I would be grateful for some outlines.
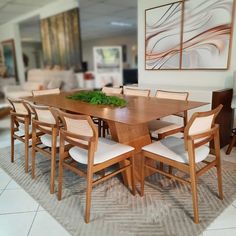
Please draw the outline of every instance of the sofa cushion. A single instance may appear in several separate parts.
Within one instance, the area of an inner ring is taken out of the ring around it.
[[[50,80],[47,86],[47,89],[51,89],[60,88],[62,84],[62,80],[60,79],[55,78],[51,80]]]
[[[32,82],[28,81],[26,82],[22,85],[22,89],[26,91],[38,90],[45,89],[45,85],[41,82]]]

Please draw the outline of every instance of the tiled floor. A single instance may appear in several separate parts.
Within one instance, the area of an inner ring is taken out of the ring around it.
[[[64,236],[71,235],[33,199],[9,176],[0,168],[0,236],[55,236]],[[224,211],[200,236],[236,236],[236,199],[235,202]],[[9,146],[9,130],[5,129],[10,121],[5,120],[0,122],[0,147]],[[232,152],[230,156],[225,156],[225,150],[221,150],[222,158],[236,163],[236,147]]]
[[[0,168],[0,235],[3,236],[42,236],[64,236],[71,235],[52,217],[27,193],[13,180]]]

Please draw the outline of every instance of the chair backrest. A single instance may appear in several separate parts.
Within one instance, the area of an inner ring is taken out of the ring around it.
[[[178,100],[182,100],[184,101],[188,99],[189,93],[187,92],[179,92],[171,91],[157,90],[155,95],[157,98],[170,99]]]
[[[197,112],[193,114],[186,126],[184,132],[185,142],[186,142],[189,136],[198,135],[206,133],[206,132],[211,130],[215,124],[215,120],[217,116],[221,110],[223,106],[223,105],[220,104],[218,107],[212,110],[204,112]],[[207,140],[208,139],[210,135],[202,138],[200,138],[195,140],[194,143],[197,143],[206,139]]]
[[[124,88],[124,95],[137,96],[149,97],[150,93],[150,90],[148,89],[130,88]]]
[[[50,131],[52,131],[52,127],[50,127],[50,125],[54,125],[58,126],[58,122],[59,122],[55,114],[51,111],[50,107],[46,106],[45,106],[30,104],[31,107],[35,114],[35,115],[34,119],[38,121],[39,121],[39,126],[45,130]]]
[[[94,124],[90,116],[85,115],[81,115],[66,113],[62,111],[58,111],[61,120],[63,124],[63,128],[65,135],[66,140],[68,141],[72,141],[74,145],[80,146],[81,147],[87,149],[89,148],[89,141],[94,141],[95,146],[95,150],[93,151],[96,151],[98,139],[98,133],[97,128]]]
[[[53,94],[58,94],[60,93],[60,89],[58,88],[54,89],[50,89],[42,90],[33,90],[32,93],[33,96],[39,96]]]
[[[104,87],[102,88],[102,92],[104,92],[106,94],[121,94],[122,92],[122,88],[116,87]]]
[[[18,99],[8,98],[8,100],[10,103],[14,112],[18,114],[25,115],[30,115],[31,113],[29,108],[25,102],[21,99]]]

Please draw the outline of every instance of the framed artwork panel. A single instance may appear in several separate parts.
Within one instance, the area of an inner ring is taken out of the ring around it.
[[[145,70],[166,70],[170,69],[191,70],[225,70],[229,68],[233,26],[235,2],[235,0],[197,0],[185,0],[148,9],[145,12]]]
[[[0,44],[2,44],[3,55],[4,59],[4,64],[6,68],[6,71],[7,77],[13,77],[18,81],[17,67],[16,60],[15,50],[14,41],[13,39],[9,39],[11,40],[4,41]]]

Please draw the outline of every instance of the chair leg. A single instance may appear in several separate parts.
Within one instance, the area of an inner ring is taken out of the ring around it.
[[[13,164],[14,160],[14,136],[13,138],[14,132],[14,122],[12,116],[11,119],[11,161]]]
[[[87,174],[87,182],[86,197],[86,202],[85,217],[85,222],[88,223],[90,222],[90,217],[91,201],[92,185],[92,172],[90,169]]]
[[[223,199],[223,195],[222,178],[222,172],[220,156],[220,150],[219,135],[219,131],[218,129],[216,136],[214,138],[214,142],[215,152],[216,160],[217,164],[216,165],[217,171],[218,187],[219,197],[222,201]],[[236,135],[235,136],[236,138]]]
[[[55,177],[56,165],[56,155],[57,147],[56,149],[57,133],[57,129],[53,128],[52,135],[52,140],[51,157],[51,168],[50,185],[50,194],[54,194]]]
[[[105,138],[106,134],[106,126],[105,121],[102,120],[102,137]]]
[[[236,134],[234,134],[230,143],[226,151],[226,153],[228,156],[231,152],[233,147],[234,147],[236,140]]]
[[[12,133],[11,138],[11,161],[13,164],[14,160],[14,138]]]
[[[141,181],[140,195],[143,196],[144,194],[144,188],[145,174],[145,161],[146,157],[142,154],[141,161],[141,179],[140,183]]]
[[[36,135],[36,131],[34,127],[32,130],[32,161],[31,166],[32,164],[32,170],[31,175],[34,180],[35,177],[35,164],[36,152],[35,148],[37,139]]]
[[[58,182],[58,200],[61,200],[62,198],[62,191],[63,175],[63,160],[60,159],[59,163],[59,167]]]
[[[191,186],[192,194],[192,198],[194,213],[194,221],[195,223],[199,223],[199,219],[198,204],[197,187],[197,183],[195,171],[196,170],[192,169],[190,170]]]
[[[98,119],[98,136],[101,137],[102,123],[102,121],[99,117]]]
[[[132,164],[131,169],[131,174],[132,188],[132,193],[135,197],[136,192],[136,188],[135,184],[136,180],[135,182],[135,177],[134,162],[134,154],[133,153],[131,159],[130,157],[131,162],[131,166]]]
[[[160,170],[162,170],[163,172],[164,166],[164,165],[161,161],[160,164],[160,168],[159,166]]]
[[[51,169],[50,184],[50,194],[54,194],[55,177],[56,163],[56,148],[54,148],[56,147],[52,148],[51,165]]]
[[[58,177],[58,200],[61,200],[62,198],[62,191],[63,175],[63,169],[64,153],[64,148],[65,150],[64,143],[64,139],[60,138],[60,148],[59,163],[59,168],[58,172],[59,170]]]
[[[29,121],[30,120],[26,119],[25,124],[25,172],[28,173],[29,157]]]

